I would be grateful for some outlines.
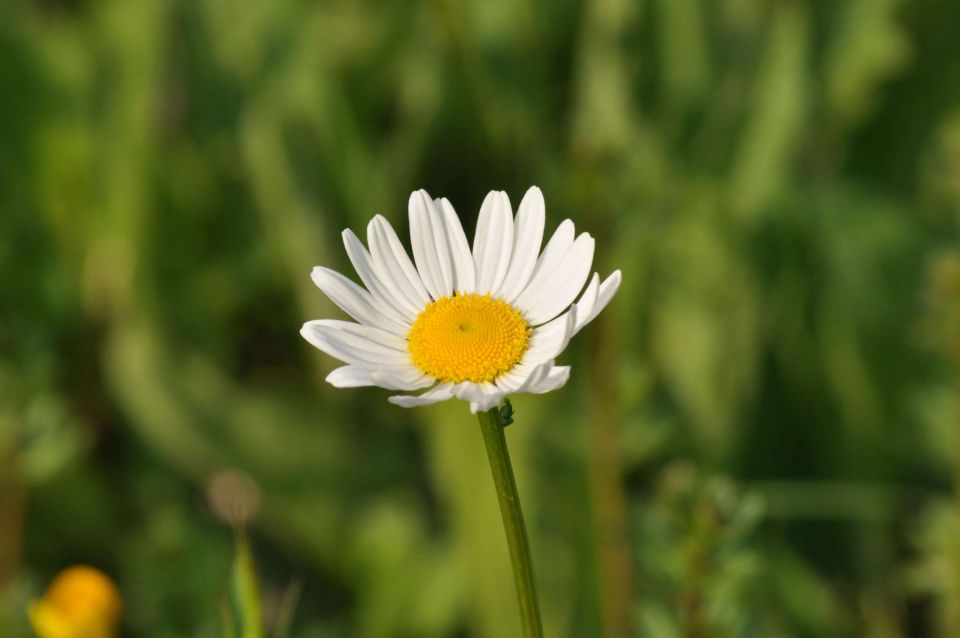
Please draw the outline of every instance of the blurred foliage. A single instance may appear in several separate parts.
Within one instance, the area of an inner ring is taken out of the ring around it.
[[[648,583],[654,595],[641,598],[640,634],[654,636],[740,636],[756,621],[750,615],[767,610],[749,592],[759,588],[763,558],[750,544],[762,515],[762,504],[756,497],[740,497],[729,482],[721,479],[699,480],[691,466],[681,465],[665,469],[652,501],[641,510],[637,549],[643,582]],[[760,635],[772,635],[771,629],[765,628]]]
[[[934,625],[941,635],[948,636],[960,633],[960,534],[960,521],[955,504],[948,501],[931,504],[919,519],[915,533],[914,543],[918,552],[916,563],[909,565],[906,574],[908,585],[932,607]]]
[[[531,182],[544,188],[551,226],[567,216],[598,237],[599,270],[624,269],[624,285],[615,304],[562,357],[575,368],[568,388],[545,397],[517,397],[509,438],[532,540],[547,632],[552,636],[686,635],[789,636],[952,636],[955,582],[912,574],[913,565],[954,565],[956,556],[941,518],[917,514],[951,498],[957,472],[957,268],[960,188],[960,5],[942,0],[596,0],[584,2],[196,0],[6,0],[0,10],[0,413],[0,635],[28,636],[24,609],[61,567],[82,561],[111,573],[124,595],[124,631],[131,636],[221,636],[233,554],[232,534],[203,499],[206,484],[220,470],[238,470],[253,478],[263,498],[249,538],[260,569],[264,614],[287,600],[283,583],[304,582],[290,636],[510,636],[518,626],[506,552],[479,432],[461,404],[407,412],[388,405],[380,390],[332,391],[321,379],[336,364],[303,344],[296,330],[308,318],[340,315],[308,281],[314,264],[349,270],[337,234],[381,212],[404,229],[406,195],[419,186],[452,199],[469,231],[484,192],[503,187],[516,199]],[[680,457],[697,469],[679,483],[670,463]]]

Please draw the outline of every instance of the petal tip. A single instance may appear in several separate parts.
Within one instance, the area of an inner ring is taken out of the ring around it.
[[[610,294],[615,294],[619,287],[622,282],[622,271],[618,269],[614,271],[604,280],[603,285],[609,287],[613,289]]]
[[[416,190],[411,193],[408,202],[411,212],[415,206],[418,208],[422,207],[427,208],[432,204],[433,200],[427,191],[421,188]]]
[[[543,191],[536,185],[531,185],[528,189],[524,195],[524,199],[533,198],[539,202],[537,203],[542,203],[544,200]]]

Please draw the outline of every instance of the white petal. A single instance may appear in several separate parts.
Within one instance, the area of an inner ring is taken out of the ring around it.
[[[584,233],[580,235],[555,268],[539,270],[523,293],[519,296],[514,305],[520,310],[531,325],[538,325],[554,317],[570,305],[582,289],[589,274],[592,263],[595,241],[589,234]]]
[[[585,289],[576,303],[578,309],[578,313],[576,325],[574,329],[574,335],[589,321],[598,296],[600,282],[598,273],[594,273]]]
[[[448,383],[441,383],[419,395],[399,395],[389,397],[388,401],[401,407],[409,408],[427,405],[453,398],[452,385]]]
[[[578,309],[577,305],[572,305],[569,311],[549,322],[534,329],[527,351],[523,354],[522,363],[529,364],[537,364],[554,359],[566,348],[577,324]]]
[[[575,228],[574,224],[569,218],[560,223],[548,242],[538,260],[533,273],[531,280],[537,277],[538,273],[542,271],[550,271],[559,266],[564,256],[573,244],[575,236]]]
[[[495,384],[506,394],[516,393],[517,389],[524,384],[531,373],[533,369],[528,366],[521,371],[517,369],[521,366],[517,366],[508,372],[501,375],[495,380]]]
[[[494,383],[506,394],[511,394],[518,393],[536,369],[536,366],[524,365],[517,365],[510,371],[499,376]]]
[[[421,279],[392,227],[387,220],[380,215],[376,215],[368,225],[368,241],[374,265],[378,274],[391,288],[397,295],[405,300],[408,311],[418,313],[429,303],[430,299]]]
[[[477,277],[476,291],[481,294],[494,292],[503,280],[509,267],[513,242],[513,222],[511,209],[508,197],[505,192],[491,191],[484,200],[479,214],[473,248],[473,255],[476,267]]]
[[[345,388],[371,386],[377,386],[392,390],[414,390],[423,388],[433,384],[435,380],[412,367],[408,369],[397,368],[386,370],[378,370],[352,365],[347,365],[334,370],[326,377],[326,381],[338,388]]]
[[[396,321],[384,310],[383,305],[379,302],[367,291],[339,273],[328,268],[322,267],[315,267],[311,274],[314,283],[341,309],[359,322],[372,326],[378,327],[398,335],[405,336],[409,330],[409,325]]]
[[[600,285],[595,293],[595,300],[589,309],[582,312],[577,319],[577,325],[574,330],[574,335],[578,332],[588,323],[597,317],[602,310],[608,305],[619,288],[621,281],[621,272],[618,270],[613,273]],[[580,299],[587,298],[591,288],[594,288],[594,283],[599,279],[595,273],[593,280]],[[578,302],[578,308],[580,308],[580,302]]]
[[[374,341],[358,335],[334,329],[325,329],[319,326],[312,327],[314,335],[319,335],[334,343],[343,350],[351,352],[356,356],[375,365],[398,366],[408,365],[412,363],[409,353],[385,347]]]
[[[596,317],[610,302],[620,287],[622,275],[620,270],[616,270],[602,283],[598,294],[598,298],[593,310],[591,319]]]
[[[453,207],[447,199],[443,198],[435,201],[435,207],[441,211],[451,254],[451,261],[454,273],[454,290],[458,292],[473,293],[476,289],[476,270],[475,265],[468,242],[460,221]]]
[[[552,366],[547,374],[541,378],[535,383],[531,383],[524,391],[536,394],[541,394],[555,390],[564,386],[569,378],[571,368],[568,366]]]
[[[470,402],[471,412],[485,411],[497,406],[502,399],[504,394],[497,386],[491,383],[486,383],[478,384],[469,382],[465,382],[456,385],[453,389],[453,394],[458,398]]]
[[[401,295],[395,292],[384,282],[376,271],[370,255],[357,236],[351,230],[345,229],[342,234],[344,245],[349,258],[363,283],[393,319],[409,325],[416,317],[416,313],[411,311],[409,305],[404,303]]]
[[[537,262],[542,241],[545,221],[545,207],[543,194],[535,185],[528,190],[519,206],[515,221],[514,244],[509,269],[502,284],[494,295],[511,303],[524,289],[529,282]]]
[[[337,332],[337,331],[362,338],[371,341],[395,352],[408,353],[406,339],[378,328],[346,321],[328,319],[308,321],[303,327],[313,330]]]
[[[394,366],[405,367],[411,364],[410,354],[397,351],[360,336],[325,325],[316,321],[304,323],[300,332],[303,337],[314,346],[330,355],[347,363],[369,367]]]
[[[553,361],[548,361],[543,363],[534,365],[521,363],[516,366],[509,372],[499,377],[496,381],[497,386],[506,394],[511,394],[525,392],[527,387],[538,382],[548,374],[554,363]]]
[[[409,201],[409,213],[411,240],[415,262],[419,273],[427,290],[434,299],[450,296],[453,290],[453,273],[450,261],[450,254],[444,228],[444,224],[429,195],[422,189],[411,194]]]
[[[326,381],[335,387],[342,388],[348,388],[370,386],[376,385],[370,375],[371,370],[352,365],[347,365],[335,369],[327,375]]]
[[[406,369],[398,368],[383,368],[372,370],[371,377],[377,386],[390,390],[417,390],[431,386],[437,383],[435,379],[425,374],[412,366]]]

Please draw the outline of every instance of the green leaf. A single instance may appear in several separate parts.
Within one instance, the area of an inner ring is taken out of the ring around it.
[[[245,531],[241,529],[236,533],[236,553],[232,569],[230,589],[230,608],[233,621],[233,625],[236,629],[235,635],[241,638],[263,638],[264,634],[258,580],[254,563]]]

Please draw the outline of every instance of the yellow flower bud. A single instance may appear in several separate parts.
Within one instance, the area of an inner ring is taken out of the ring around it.
[[[33,603],[29,610],[30,623],[39,638],[114,638],[117,634],[117,627],[121,612],[121,598],[116,587],[109,577],[94,568],[83,566],[74,566],[60,572],[49,586],[42,599]]]

